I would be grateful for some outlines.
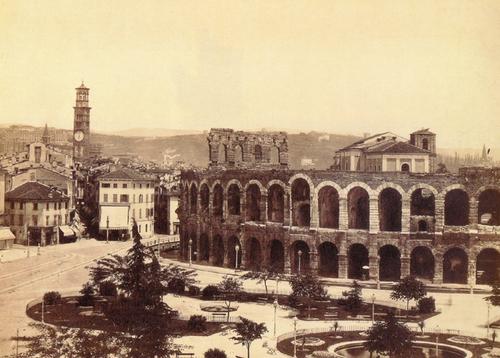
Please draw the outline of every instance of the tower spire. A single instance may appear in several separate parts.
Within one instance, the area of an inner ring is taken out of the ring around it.
[[[41,139],[43,144],[48,145],[50,142],[50,135],[49,135],[47,123],[46,122],[44,129]]]

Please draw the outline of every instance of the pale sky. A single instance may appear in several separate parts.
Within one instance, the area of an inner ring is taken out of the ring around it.
[[[108,131],[137,127],[205,130],[214,127],[250,128],[275,127],[357,134],[392,131],[406,137],[413,130],[428,127],[438,134],[438,147],[457,147],[500,146],[500,0],[404,1],[351,0],[257,1],[150,1],[54,0],[46,1],[0,0],[0,123],[20,123],[72,128],[73,118],[74,90],[83,80],[91,90],[91,130]]]

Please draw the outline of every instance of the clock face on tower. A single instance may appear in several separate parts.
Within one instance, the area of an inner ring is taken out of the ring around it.
[[[74,137],[75,141],[80,142],[84,139],[84,133],[80,130],[79,130],[74,133]]]

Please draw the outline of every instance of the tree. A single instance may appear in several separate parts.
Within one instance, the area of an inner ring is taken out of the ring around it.
[[[95,292],[93,286],[92,286],[89,282],[85,283],[80,291],[81,295],[78,300],[80,306],[91,306],[94,304]]]
[[[496,279],[498,280],[493,281],[495,282],[491,285],[492,289],[492,293],[491,295],[483,298],[494,306],[500,306],[500,280]]]
[[[445,164],[443,163],[438,163],[438,168],[436,169],[436,173],[449,173],[449,172]]]
[[[386,316],[384,321],[375,323],[368,331],[368,335],[367,340],[364,344],[365,348],[370,352],[370,357],[372,357],[373,352],[391,357],[397,358],[407,356],[412,345],[413,335],[409,328],[404,324],[398,322],[392,313],[391,313]]]
[[[204,358],[227,358],[227,356],[225,352],[216,348],[212,349],[210,349],[205,352],[204,354]]]
[[[240,317],[241,321],[240,323],[237,323],[235,330],[237,335],[230,338],[244,345],[247,349],[247,358],[250,358],[250,348],[251,344],[254,340],[262,338],[262,335],[268,331],[264,323],[257,323],[247,319],[243,317]]]
[[[346,298],[341,299],[341,303],[346,306],[346,310],[353,315],[357,315],[362,306],[363,302],[362,293],[362,288],[355,279],[354,279],[350,290],[342,292],[342,296]]]
[[[310,315],[310,311],[311,301],[315,299],[324,299],[328,297],[326,290],[323,285],[317,277],[310,274],[304,275],[297,275],[292,277],[290,283],[292,290],[292,294],[290,295],[292,298],[298,298],[306,301],[308,306],[308,315]]]
[[[225,275],[222,280],[217,286],[217,287],[224,297],[224,301],[227,311],[227,322],[229,322],[231,307],[232,302],[236,300],[238,294],[242,292],[242,284],[241,280],[232,277],[227,275]]]
[[[281,273],[277,272],[273,266],[268,267],[270,268],[266,268],[262,271],[251,271],[240,277],[245,280],[252,279],[256,279],[258,284],[263,283],[264,285],[265,290],[266,294],[266,298],[268,295],[268,281],[278,279],[279,281],[282,277]]]
[[[407,316],[408,318],[409,305],[409,301],[413,299],[418,300],[426,295],[426,289],[423,283],[412,276],[407,276],[401,280],[398,284],[394,286],[391,294],[391,298],[395,300],[406,300],[406,306]]]

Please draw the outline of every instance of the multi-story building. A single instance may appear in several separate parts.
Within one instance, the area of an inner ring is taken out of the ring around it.
[[[333,168],[337,170],[350,171],[373,172],[401,172],[427,173],[435,171],[436,146],[436,141],[435,134],[426,129],[411,133],[409,141],[391,132],[386,132],[365,138],[335,152]]]
[[[129,235],[134,219],[137,223],[139,232],[143,237],[148,237],[152,235],[154,231],[154,178],[145,175],[127,168],[120,168],[103,175],[98,178],[99,191],[99,229],[102,235],[109,235],[109,239],[120,239]]]
[[[358,172],[346,170],[278,170],[249,165],[255,159],[255,150],[248,144],[242,158],[249,158],[245,169],[213,167],[202,171],[187,170],[181,173],[180,237],[181,241],[180,257],[227,267],[239,266],[257,270],[271,266],[286,273],[311,271],[320,275],[348,279],[369,278],[382,281],[394,281],[411,274],[435,284],[485,284],[493,282],[499,275],[500,253],[500,168],[463,168],[458,175],[449,174],[401,172]],[[209,135],[209,145],[213,156],[213,146]],[[232,148],[234,143],[226,141],[227,148]]]
[[[27,182],[6,193],[5,200],[6,224],[9,225],[16,238],[16,243],[25,244],[34,245],[40,244],[41,246],[62,242],[66,238],[73,238],[75,234],[68,225],[70,221],[69,214],[69,197],[54,188],[38,182]]]

